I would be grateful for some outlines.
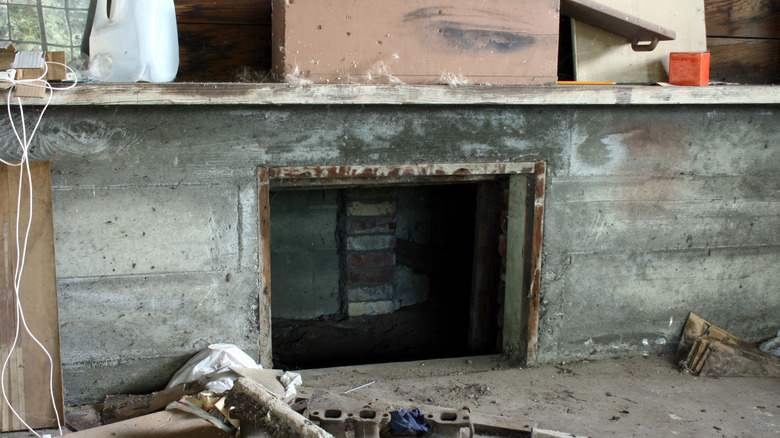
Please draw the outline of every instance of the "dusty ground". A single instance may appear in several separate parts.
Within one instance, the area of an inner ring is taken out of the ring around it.
[[[440,407],[459,408],[468,404],[474,412],[515,418],[531,426],[596,437],[662,437],[683,436],[706,437],[763,437],[780,436],[780,379],[762,378],[706,378],[680,374],[670,358],[652,356],[521,369],[509,366],[496,357],[480,357],[468,359],[438,360],[302,371],[304,385],[312,390],[325,389],[341,392],[374,381],[371,385],[345,395],[365,405],[388,410],[400,407]]]
[[[559,365],[548,365],[525,369],[510,366],[495,356],[480,357],[344,367],[303,371],[304,393],[315,394],[324,390],[338,393],[359,406],[370,406],[383,410],[419,407],[425,410],[470,406],[475,413],[510,417],[524,425],[594,437],[780,437],[780,378],[704,378],[681,374],[670,358],[654,356]],[[343,392],[373,381],[371,385],[344,395]],[[29,436],[26,432],[1,436]]]

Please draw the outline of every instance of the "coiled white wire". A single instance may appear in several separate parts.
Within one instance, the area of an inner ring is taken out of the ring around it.
[[[20,167],[19,178],[19,187],[17,197],[16,236],[16,260],[13,283],[15,302],[15,337],[11,347],[0,371],[0,384],[3,399],[17,419],[35,436],[41,437],[22,417],[13,406],[8,397],[5,385],[5,375],[10,360],[20,340],[21,326],[45,354],[49,363],[49,390],[60,437],[64,435],[53,387],[54,375],[54,364],[50,353],[32,332],[27,324],[21,302],[21,295],[20,288],[26,257],[27,247],[33,215],[33,186],[29,162],[29,148],[46,110],[51,102],[54,91],[68,90],[76,86],[77,80],[68,86],[59,88],[53,87],[44,79],[48,72],[49,64],[61,65],[73,73],[71,68],[64,64],[53,62],[46,62],[44,72],[39,78],[18,80],[14,79],[2,80],[12,83],[7,95],[7,108],[8,118],[15,136],[20,146],[21,156],[19,163],[10,163],[0,158],[0,162],[9,166]],[[46,101],[31,132],[28,137],[23,107],[21,99],[17,97],[21,124],[21,137],[13,118],[11,107],[11,96],[17,84],[44,88],[48,91]],[[24,239],[20,243],[20,231],[21,213],[24,179],[27,175],[29,196],[28,219],[24,233]]]

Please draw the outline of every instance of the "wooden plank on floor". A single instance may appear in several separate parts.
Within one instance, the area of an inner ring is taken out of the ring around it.
[[[50,170],[49,162],[34,162],[30,164],[33,184],[33,214],[20,289],[21,301],[26,321],[31,331],[50,353],[53,363],[52,367],[44,353],[29,335],[22,334],[10,360],[5,383],[14,407],[32,428],[56,427],[57,423],[49,389],[49,374],[53,375],[53,389],[59,415],[62,421],[63,413],[62,372],[61,368],[56,280]],[[0,215],[2,226],[3,269],[0,270],[0,347],[3,362],[14,345],[16,323],[14,283],[14,268],[17,264],[16,245],[16,217],[20,168],[2,165],[0,169]],[[3,401],[3,408],[0,412],[0,431],[21,430],[22,424],[12,416]],[[28,219],[28,179],[24,176],[19,236],[21,241]]]

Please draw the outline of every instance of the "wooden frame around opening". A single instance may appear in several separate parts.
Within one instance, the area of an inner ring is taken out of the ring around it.
[[[536,362],[537,353],[541,268],[546,166],[545,162],[522,162],[518,163],[471,163],[335,166],[311,166],[258,168],[258,216],[260,288],[258,314],[260,337],[260,361],[264,367],[272,368],[270,241],[270,189],[339,188],[353,186],[453,183],[458,182],[476,182],[501,176],[524,175],[532,176],[533,201],[530,218],[524,218],[523,223],[530,219],[532,231],[530,262],[530,278],[527,282],[529,288],[526,307],[522,312],[526,327],[521,331],[512,334],[516,337],[523,336],[524,351],[509,351],[508,354],[524,359],[526,363]]]

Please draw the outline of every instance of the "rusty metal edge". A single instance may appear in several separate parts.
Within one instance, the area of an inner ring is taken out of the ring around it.
[[[385,178],[423,176],[483,175],[534,173],[535,163],[531,162],[521,162],[519,163],[462,163],[373,165],[319,166],[308,166],[276,167],[268,168],[269,177],[273,179],[322,178],[347,178],[351,177],[370,178]]]

